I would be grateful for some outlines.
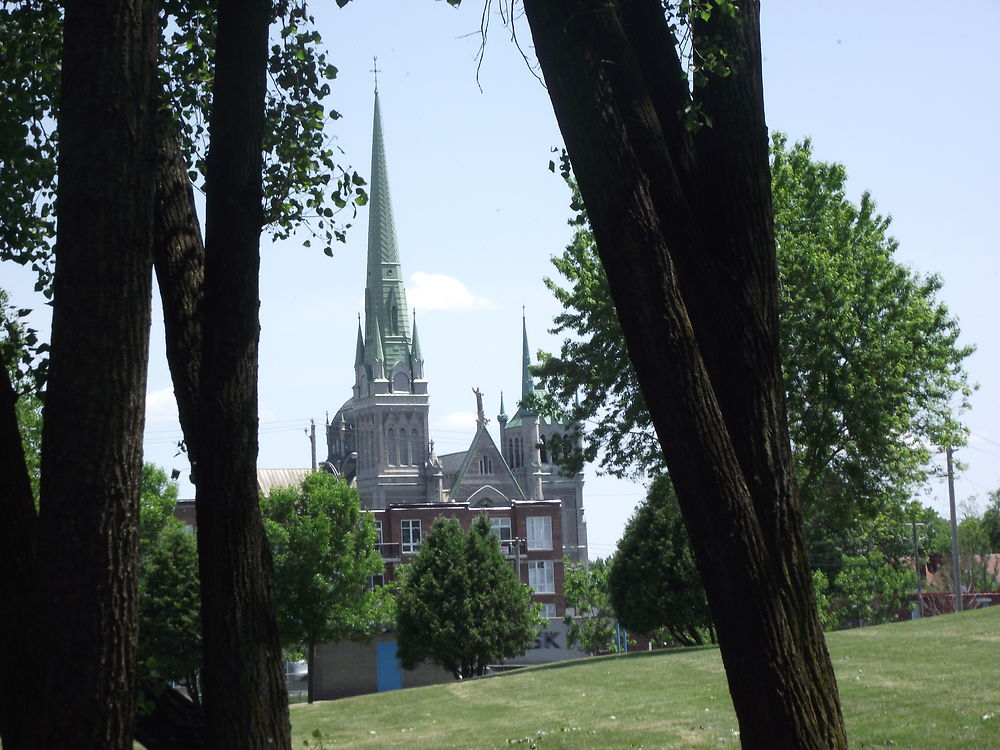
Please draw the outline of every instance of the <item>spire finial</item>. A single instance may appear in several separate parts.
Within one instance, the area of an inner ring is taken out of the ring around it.
[[[377,67],[377,56],[373,56],[373,69],[369,72],[373,72],[374,76],[374,91],[377,95],[378,91],[377,75],[379,71]]]

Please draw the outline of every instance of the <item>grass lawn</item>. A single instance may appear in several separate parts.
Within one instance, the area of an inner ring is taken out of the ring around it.
[[[718,649],[703,648],[641,653],[564,662],[481,679],[291,707],[294,747],[447,748],[496,748],[521,745],[527,748],[697,748],[740,747],[737,726]],[[837,672],[851,748],[891,747],[930,750],[945,749],[1000,750],[1000,606],[973,612],[829,634],[828,643]]]

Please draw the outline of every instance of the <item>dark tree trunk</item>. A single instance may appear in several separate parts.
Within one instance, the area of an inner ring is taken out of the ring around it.
[[[262,139],[268,27],[272,10],[270,2],[219,1],[215,80],[207,173],[206,258],[202,314],[204,319],[199,389],[197,465],[196,472],[204,654],[203,689],[206,741],[210,747],[279,750],[290,747],[290,729],[274,603],[272,564],[260,514],[256,484],[259,238],[262,218]]]
[[[58,222],[50,368],[44,411],[38,550],[41,602],[38,613],[45,684],[34,698],[41,706],[32,716],[44,747],[131,748],[137,615],[137,523],[150,318],[153,208],[153,116],[151,101],[155,52],[156,5],[146,0],[66,1],[59,123]]]
[[[789,447],[777,336],[777,283],[760,66],[758,3],[740,3],[735,22],[718,12],[694,28],[696,50],[703,39],[716,38],[728,53],[729,76],[712,75],[690,95],[659,0],[636,0],[618,5],[564,0],[524,0],[536,49],[588,212],[633,363],[677,492],[711,607],[745,747],[846,748],[836,684],[814,604]],[[710,125],[687,129],[682,112],[694,103]]]
[[[38,644],[34,639],[36,631],[32,615],[37,609],[36,590],[37,571],[35,549],[37,534],[37,518],[16,413],[17,397],[4,362],[0,362],[0,478],[0,512],[5,520],[0,527],[0,601],[8,603],[5,616],[0,617],[0,673],[9,677],[0,681],[0,736],[4,747],[15,750],[29,746],[31,734],[37,727],[32,703],[40,693],[37,669],[32,668],[37,659]]]
[[[201,305],[204,279],[205,251],[197,216],[192,185],[187,173],[186,163],[175,136],[166,136],[159,145],[156,178],[156,204],[154,246],[154,266],[163,309],[166,352],[188,456],[195,473],[197,465],[197,409],[202,328]]]

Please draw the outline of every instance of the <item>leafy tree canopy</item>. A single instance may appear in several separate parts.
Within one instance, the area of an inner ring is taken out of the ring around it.
[[[466,535],[457,519],[436,519],[414,561],[401,569],[397,606],[398,652],[402,666],[410,670],[426,659],[439,664],[460,679],[484,674],[487,666],[524,653],[536,637],[537,614],[530,598],[530,589],[521,584],[502,552],[485,516],[479,516]]]
[[[196,704],[199,698],[199,674],[202,664],[200,602],[200,590],[196,541],[183,524],[171,518],[151,541],[141,561],[139,626],[139,653],[149,669],[156,672],[163,679],[183,684]]]
[[[356,490],[329,474],[318,472],[306,477],[299,488],[275,488],[261,503],[269,543],[273,554],[279,625],[283,646],[289,648],[351,638],[366,638],[375,623],[384,621],[384,594],[369,587],[370,577],[383,571],[383,560],[375,547],[376,531],[371,515],[362,511]]]
[[[327,124],[341,115],[328,104],[337,69],[328,60],[306,0],[283,0],[274,4],[268,68],[264,169],[265,225],[275,239],[285,239],[298,227],[305,227],[307,245],[317,239],[327,254],[332,255],[332,242],[344,240],[347,227],[334,219],[338,210],[367,203],[363,179],[351,168],[338,165],[339,151],[332,145]],[[54,0],[25,0],[0,6],[0,95],[6,103],[0,116],[0,149],[5,157],[0,173],[0,259],[31,266],[38,278],[36,289],[50,295],[55,217],[55,162],[58,152],[57,118],[62,37],[62,5]],[[165,0],[160,3],[159,102],[162,113],[162,134],[177,139],[189,166],[191,180],[203,190],[207,149],[207,123],[212,101],[216,27],[216,4],[205,0]]]
[[[568,627],[567,640],[569,647],[579,644],[581,649],[591,654],[606,653],[614,646],[616,618],[609,599],[608,576],[613,563],[611,559],[604,558],[585,564],[571,563],[567,557],[564,563],[564,581],[563,590],[566,607],[574,610],[573,614],[567,614],[564,620]]]
[[[866,192],[857,206],[846,198],[846,172],[842,165],[814,161],[809,141],[790,146],[780,133],[772,143],[771,161],[776,240],[781,287],[780,327],[791,438],[807,523],[834,534],[872,522],[882,512],[901,505],[931,472],[930,456],[936,445],[964,443],[965,432],[957,420],[972,390],[962,363],[974,347],[958,345],[959,325],[938,298],[940,277],[922,277],[892,258],[897,242],[887,234],[890,219],[876,214],[874,202]],[[574,240],[553,263],[565,282],[546,279],[546,284],[565,309],[556,318],[553,332],[567,335],[557,356],[542,354],[537,372],[553,397],[548,406],[585,425],[583,451],[575,455],[576,462],[599,460],[602,469],[617,476],[653,476],[665,468],[625,346],[622,332],[579,194],[574,190]]]

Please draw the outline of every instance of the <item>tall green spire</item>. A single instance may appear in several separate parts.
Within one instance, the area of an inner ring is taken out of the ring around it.
[[[365,364],[370,366],[376,359],[383,358],[387,378],[398,362],[409,364],[410,346],[409,318],[392,210],[385,153],[378,91],[376,89],[374,107],[373,139],[370,186],[365,329]]]

